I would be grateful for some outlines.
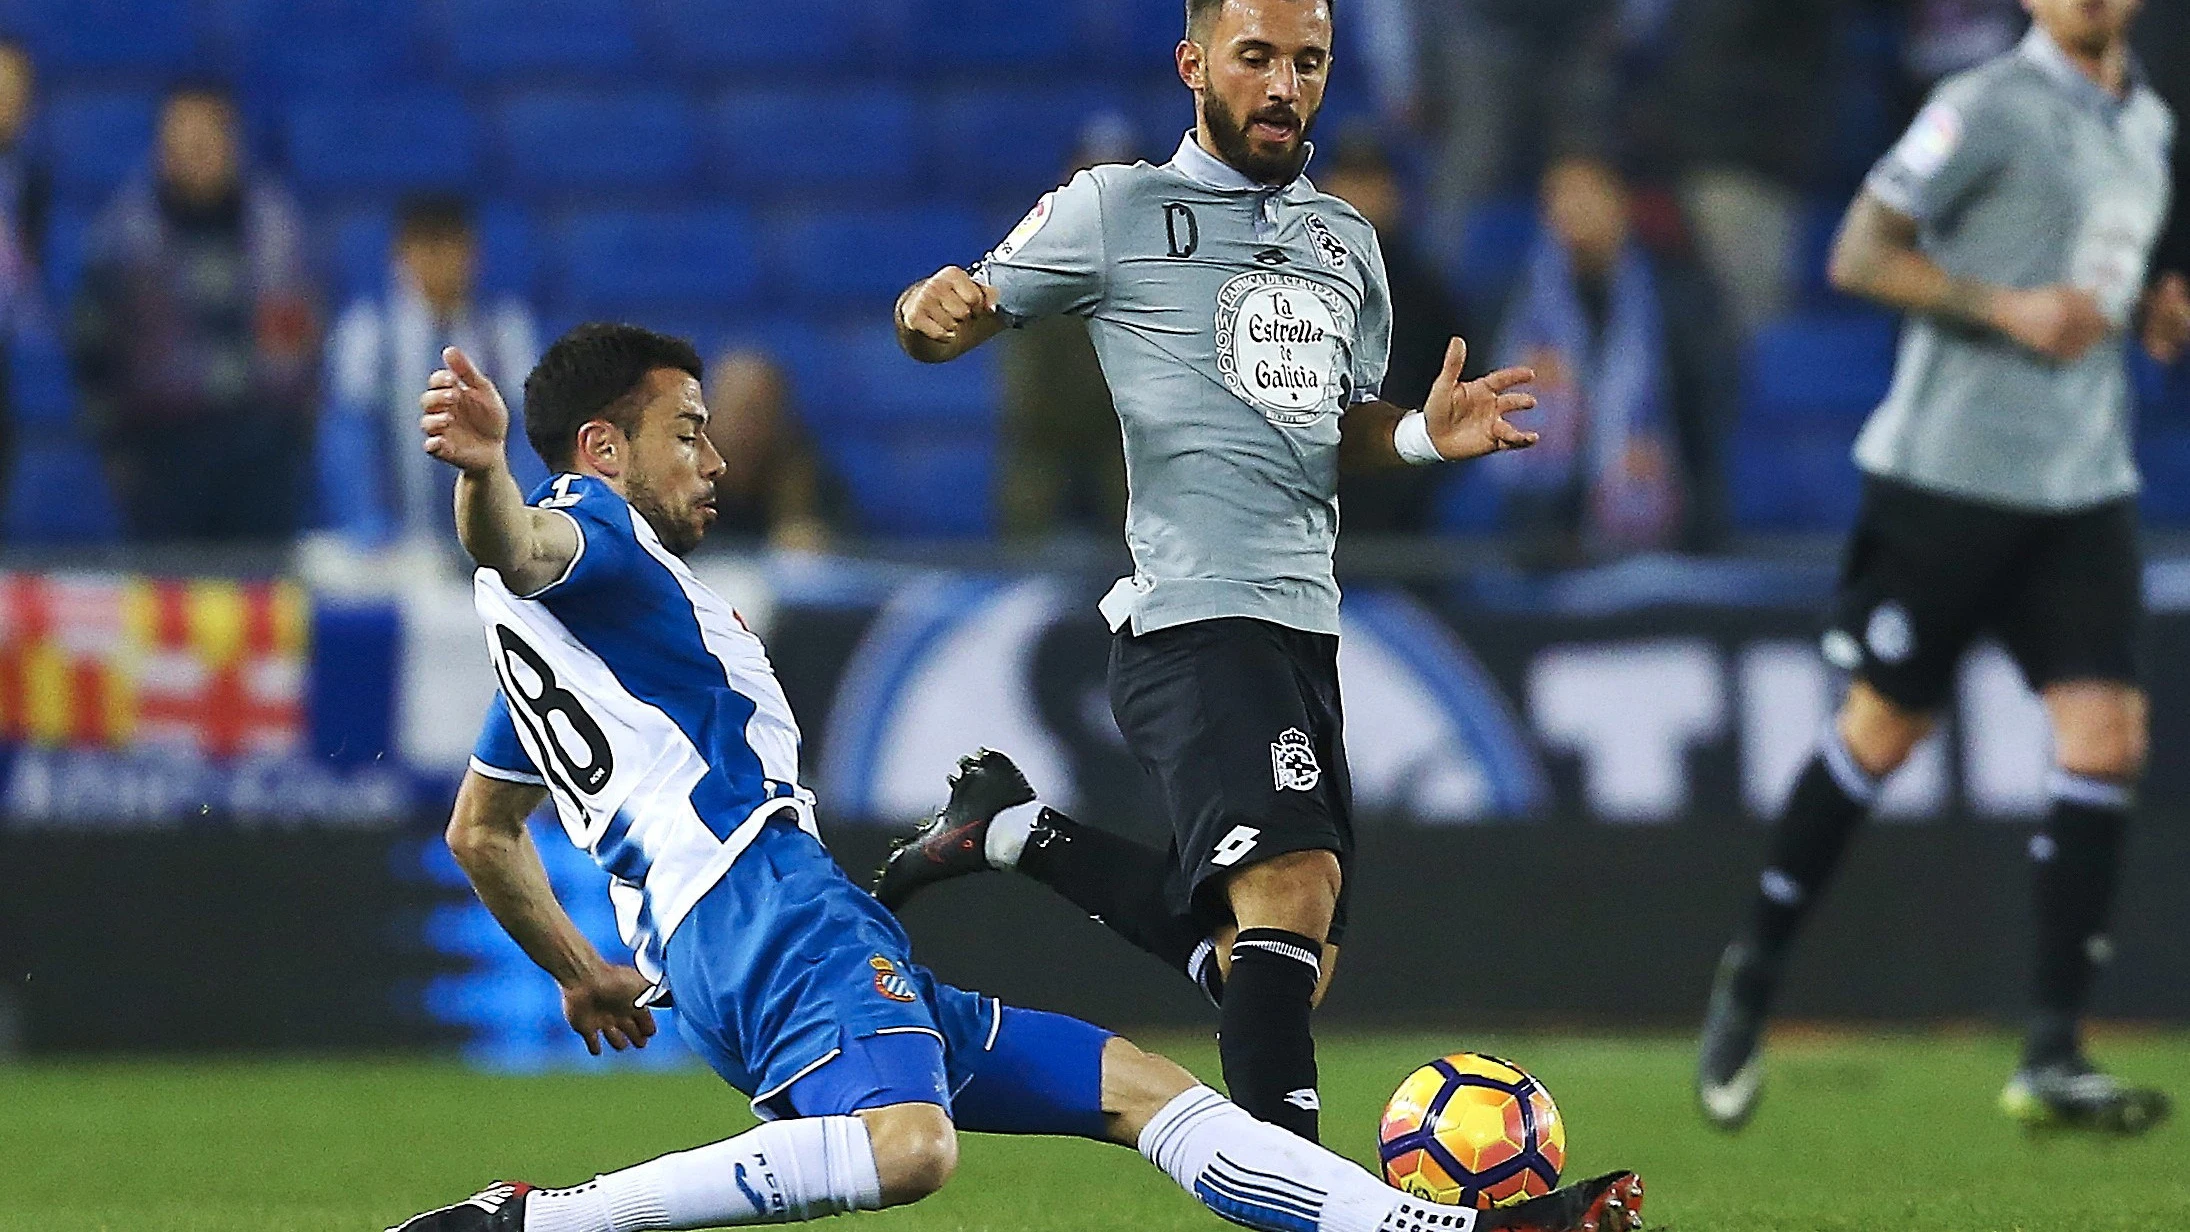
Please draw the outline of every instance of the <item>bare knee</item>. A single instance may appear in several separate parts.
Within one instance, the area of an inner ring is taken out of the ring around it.
[[[1910,710],[1892,701],[1860,679],[1852,685],[1838,717],[1835,731],[1860,768],[1873,778],[1882,778],[1900,767],[1933,729],[1935,719],[1929,714]]]
[[[905,1103],[856,1113],[867,1125],[881,1187],[883,1206],[894,1206],[918,1201],[940,1190],[952,1176],[959,1160],[956,1129],[941,1106],[923,1103]]]
[[[1277,928],[1322,940],[1328,933],[1336,908],[1342,875],[1336,854],[1325,849],[1283,853],[1240,870],[1229,877],[1224,888],[1238,928]]]
[[[2142,775],[2148,748],[2148,702],[2140,690],[2116,682],[2074,681],[2047,686],[2043,694],[2054,734],[2057,765],[2068,773],[2123,782],[2133,781]]]
[[[1101,1103],[1110,1140],[1121,1145],[1136,1146],[1141,1132],[1155,1114],[1178,1095],[1200,1083],[1188,1071],[1167,1058],[1143,1050],[1122,1037],[1114,1036],[1106,1042],[1102,1060]]]

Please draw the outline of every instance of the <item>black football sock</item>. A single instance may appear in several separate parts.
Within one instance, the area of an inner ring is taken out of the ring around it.
[[[1799,775],[1774,830],[1755,901],[1748,935],[1761,960],[1753,974],[1763,985],[1748,992],[1767,999],[1788,948],[1831,879],[1855,831],[1866,817],[1879,789],[1876,781],[1862,771],[1836,731],[1828,731],[1819,749]]]
[[[1198,949],[1206,944],[1206,930],[1173,910],[1166,891],[1172,863],[1167,853],[1043,808],[1015,865],[1019,871],[1049,886],[1133,944],[1157,957],[1172,969],[1193,975],[1192,962]],[[1205,955],[1204,967],[1214,972]]]
[[[1249,1113],[1312,1142],[1318,1141],[1319,1109],[1316,1060],[1310,1018],[1313,997],[1320,975],[1321,944],[1315,939],[1281,929],[1241,929],[1233,943],[1220,1020],[1220,1057],[1230,1098]]]
[[[2053,801],[2045,826],[2030,842],[2035,922],[2034,1011],[2025,1043],[2024,1064],[2035,1065],[2073,1060],[2078,1054],[2078,1024],[2098,967],[2111,957],[2111,943],[2106,933],[2117,888],[2120,855],[2134,791],[2124,783],[2057,771],[2048,779]]]

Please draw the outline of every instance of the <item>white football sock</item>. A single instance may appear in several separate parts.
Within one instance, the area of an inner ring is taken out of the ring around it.
[[[1151,1119],[1138,1138],[1139,1152],[1222,1217],[1267,1232],[1297,1232],[1305,1223],[1320,1232],[1471,1232],[1478,1218],[1474,1210],[1430,1204],[1407,1196],[1345,1159],[1252,1116],[1207,1086],[1197,1086],[1174,1098]]]
[[[790,1222],[881,1207],[880,1181],[866,1124],[852,1115],[769,1122],[734,1138],[648,1161],[567,1189],[537,1190],[527,1198],[524,1232],[652,1232]]]
[[[1043,808],[1039,800],[1005,810],[992,820],[987,831],[984,853],[991,868],[1008,871],[1015,868]]]

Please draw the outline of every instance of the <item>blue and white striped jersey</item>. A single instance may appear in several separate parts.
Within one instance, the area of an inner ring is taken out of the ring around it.
[[[762,644],[726,601],[699,582],[622,497],[598,479],[564,473],[537,490],[532,503],[569,517],[580,532],[581,550],[563,576],[534,595],[515,596],[492,569],[476,572],[475,599],[500,687],[470,764],[482,776],[546,786],[567,836],[612,875],[611,895],[621,933],[648,979],[663,980],[663,945],[688,910],[727,872],[767,817],[788,807],[811,832],[813,796],[798,786],[799,730]]]

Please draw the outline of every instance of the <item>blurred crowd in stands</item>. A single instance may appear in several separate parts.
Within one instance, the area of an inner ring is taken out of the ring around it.
[[[725,460],[717,541],[804,551],[875,538],[1115,538],[1125,481],[1114,418],[1084,327],[1067,319],[1017,333],[956,371],[917,369],[887,345],[892,292],[942,262],[971,263],[1036,196],[1080,165],[1163,156],[1192,115],[1167,61],[1178,1],[830,0],[792,6],[725,0],[0,0],[0,423],[6,542],[283,542],[313,532],[366,552],[405,543],[449,551],[449,475],[415,448],[416,390],[446,342],[467,347],[521,410],[521,379],[547,339],[580,319],[614,315],[693,335],[712,354],[708,391]],[[1645,550],[1719,551],[1745,533],[1838,530],[1855,500],[1848,441],[1887,379],[1893,323],[1824,287],[1822,257],[1845,201],[1937,80],[2011,48],[2026,24],[2018,0],[1350,0],[1338,14],[1341,59],[1309,176],[1366,215],[1382,235],[1398,323],[1387,396],[1418,405],[1453,334],[1471,340],[1470,374],[1513,362],[1539,369],[1538,449],[1477,467],[1349,479],[1341,500],[1350,533],[1500,535],[1522,562],[1557,566]],[[2190,525],[2190,399],[2180,374],[2141,369],[2153,519]],[[2139,34],[2145,71],[2178,108],[2190,102],[2190,20],[2176,4],[2152,3]],[[2161,266],[2190,267],[2178,226]],[[514,434],[521,481],[542,469]]]

